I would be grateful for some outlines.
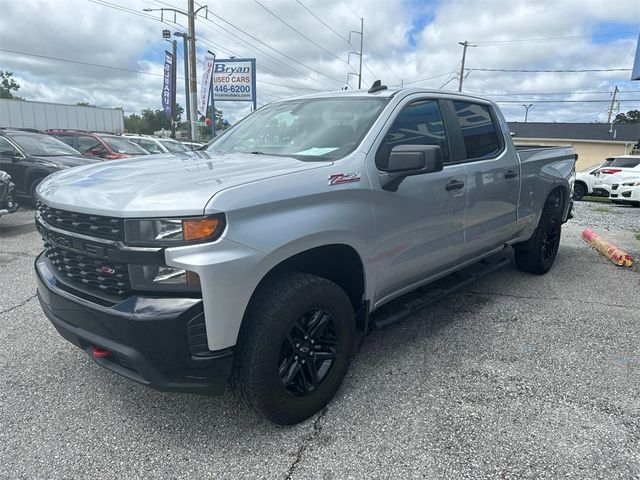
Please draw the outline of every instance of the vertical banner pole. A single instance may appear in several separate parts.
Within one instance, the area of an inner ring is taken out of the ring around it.
[[[252,58],[251,62],[252,66],[252,91],[253,109],[254,112],[257,108],[257,102],[256,81],[256,74],[257,76],[256,67],[256,60]]]

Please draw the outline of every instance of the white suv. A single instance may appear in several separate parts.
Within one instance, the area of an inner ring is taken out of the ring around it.
[[[618,157],[614,157],[610,165],[604,168],[599,168],[596,174],[594,186],[594,191],[602,194],[606,193],[612,200],[617,199],[618,195],[615,191],[618,187],[621,184],[626,180],[640,176],[640,156],[636,155],[626,155]]]
[[[596,176],[599,169],[608,167],[613,159],[607,159],[604,163],[591,166],[577,173],[574,185],[574,200],[580,200],[585,196],[589,195],[598,196],[608,196],[608,192],[605,194],[601,192],[594,191],[594,185],[596,181]]]

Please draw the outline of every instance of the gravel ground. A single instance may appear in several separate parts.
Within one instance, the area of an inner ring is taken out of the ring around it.
[[[263,422],[228,394],[218,398],[159,393],[127,381],[95,365],[85,354],[62,339],[44,317],[34,297],[32,262],[41,245],[28,211],[0,219],[0,467],[0,478],[343,478],[640,478],[640,343],[639,268],[623,269],[614,266],[579,239],[583,227],[592,227],[640,259],[640,244],[632,233],[640,230],[640,209],[610,206],[611,212],[593,211],[603,204],[577,203],[574,220],[565,226],[558,261],[550,273],[539,278],[506,268],[394,326],[374,332],[364,339],[341,390],[325,411],[299,426],[282,428]]]

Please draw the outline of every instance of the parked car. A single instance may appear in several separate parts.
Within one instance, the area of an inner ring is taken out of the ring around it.
[[[612,192],[610,196],[611,201],[615,203],[630,205],[637,208],[640,207],[640,176],[635,178],[628,178],[623,180],[621,184],[612,184]]]
[[[69,130],[49,130],[47,133],[64,142],[81,152],[82,154],[107,160],[120,159],[136,156],[150,154],[147,150],[119,135],[101,134],[89,132]]]
[[[15,129],[0,129],[0,170],[6,171],[10,175],[19,195],[31,197],[32,201],[35,200],[35,188],[45,177],[52,173],[72,167],[98,162],[91,158],[83,156],[76,150],[64,143],[48,135]]]
[[[0,217],[7,214],[12,213],[18,210],[19,205],[16,199],[15,190],[15,185],[11,182],[11,178],[9,174],[0,170]]]
[[[205,144],[200,142],[190,141],[182,141],[181,143],[191,150],[198,150],[202,148]]]
[[[601,190],[595,191],[594,186],[597,174],[599,169],[608,167],[614,159],[608,158],[601,164],[591,166],[577,173],[574,185],[574,200],[581,200],[585,195],[596,196],[608,196],[608,192],[605,193]]]
[[[123,137],[128,140],[137,144],[146,150],[151,154],[164,153],[184,153],[192,151],[181,143],[173,139],[158,138],[149,136],[128,135],[128,134]]]
[[[613,190],[612,186],[621,184],[624,180],[636,177],[640,175],[640,155],[625,155],[618,157],[614,157],[611,162],[607,167],[598,169],[595,177],[594,190],[603,195],[608,196],[613,201],[617,197],[611,197]]]
[[[368,91],[333,92],[275,102],[252,113],[185,162],[183,156],[174,155],[92,166],[51,176],[37,188],[40,205],[35,218],[46,247],[35,263],[39,299],[45,314],[66,339],[83,349],[99,364],[134,381],[165,391],[222,393],[229,379],[249,405],[276,424],[294,424],[322,409],[338,390],[355,349],[356,330],[385,325],[468,283],[480,273],[448,277],[455,284],[426,296],[412,297],[387,318],[382,306],[428,283],[471,266],[486,274],[498,268],[488,260],[513,245],[517,267],[526,272],[543,275],[551,268],[558,252],[562,225],[570,216],[576,156],[572,147],[515,148],[498,105],[479,97],[419,89],[389,90],[378,84]]]

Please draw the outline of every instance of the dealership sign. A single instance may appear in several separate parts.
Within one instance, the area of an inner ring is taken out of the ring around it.
[[[255,59],[216,59],[213,68],[213,96],[215,101],[250,101],[254,103],[254,109],[256,104],[255,77]]]

